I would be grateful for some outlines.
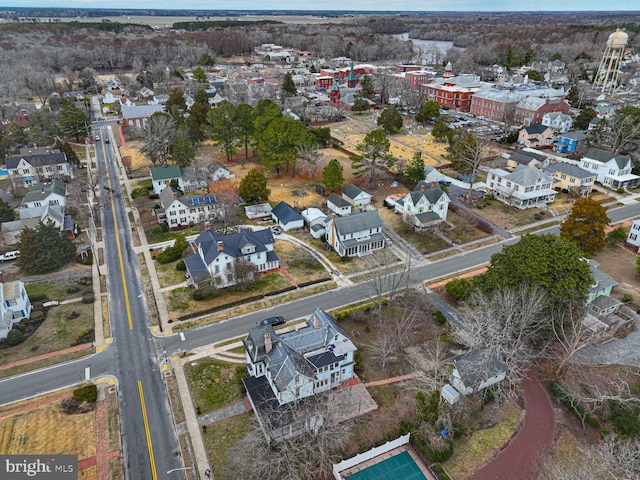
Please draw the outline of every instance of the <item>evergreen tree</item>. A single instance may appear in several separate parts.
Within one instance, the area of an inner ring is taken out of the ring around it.
[[[588,128],[590,121],[597,116],[597,113],[591,108],[588,107],[581,110],[577,116],[573,124],[573,128],[577,130],[585,130]]]
[[[207,117],[210,110],[211,110],[205,90],[201,89],[197,90],[194,96],[194,102],[189,111],[189,116],[185,121],[191,141],[195,144],[204,140],[205,138],[205,133],[208,123]]]
[[[184,97],[184,92],[178,88],[174,88],[170,93],[165,106],[165,111],[179,124],[183,122],[184,116],[187,111],[186,101]]]
[[[170,149],[170,159],[176,164],[182,167],[189,166],[195,157],[196,153],[196,149],[191,141],[187,128],[183,126],[177,129],[177,131]]]
[[[448,121],[442,117],[438,117],[431,132],[433,137],[439,142],[450,141],[452,138],[454,131],[449,125]]]
[[[71,137],[75,137],[76,141],[79,141],[81,136],[86,133],[89,121],[89,117],[81,109],[77,107],[70,101],[64,101],[60,112],[59,121],[62,132],[66,135]]]
[[[224,151],[227,161],[231,161],[232,157],[236,152],[240,136],[240,131],[236,122],[236,108],[226,100],[221,102],[215,109],[211,109],[208,114],[209,130],[212,138],[216,145],[220,147]]]
[[[424,162],[422,158],[422,152],[416,152],[413,157],[407,165],[403,173],[404,177],[414,184],[416,184],[421,181],[425,179],[425,168]]]
[[[13,208],[4,200],[0,199],[0,222],[9,222],[15,220],[15,212]]]
[[[337,190],[342,186],[344,182],[343,167],[337,159],[332,159],[324,168],[322,172],[322,183],[328,190],[333,191]]]
[[[75,152],[70,144],[66,141],[62,141],[57,137],[52,148],[57,149],[64,153],[66,157],[68,162],[74,165],[79,166],[79,160]]]
[[[260,155],[262,163],[269,169],[275,169],[277,177],[280,175],[280,169],[284,166],[287,171],[292,170],[292,175],[295,175],[295,163],[297,156],[297,149],[305,145],[309,146],[314,144],[314,137],[308,130],[303,121],[295,120],[289,116],[280,116],[270,122],[264,130],[256,133],[256,145]]]
[[[362,142],[356,147],[358,151],[362,153],[363,157],[356,157],[352,158],[353,171],[355,176],[364,176],[368,182],[371,189],[376,183],[378,174],[390,167],[395,163],[394,159],[389,155],[390,143],[382,129],[376,129],[366,134]]]
[[[361,88],[359,92],[360,97],[368,99],[372,101],[375,95],[375,90],[373,80],[370,75],[364,75],[360,83]]]
[[[390,106],[385,108],[378,118],[377,122],[378,126],[382,127],[386,133],[393,134],[398,132],[402,129],[403,125],[403,118],[397,110],[395,106]]]
[[[200,57],[198,64],[201,65],[209,67],[214,66],[215,62],[214,58],[210,55],[210,54],[206,53]]]
[[[282,81],[281,88],[281,92],[282,98],[290,97],[292,96],[296,96],[298,92],[293,79],[291,72],[287,72],[284,77]]]
[[[20,256],[16,263],[18,267],[26,272],[36,274],[46,273],[58,270],[70,263],[75,258],[76,252],[76,248],[72,241],[67,237],[66,232],[60,232],[59,228],[52,223],[45,223],[41,222],[33,228],[25,228],[20,235],[20,239],[17,247],[20,252]]]
[[[251,106],[247,104],[241,104],[237,106],[236,113],[236,123],[239,130],[240,139],[241,143],[244,147],[245,155],[244,159],[248,159],[248,150],[250,141],[253,137],[254,127],[254,120]]]
[[[365,100],[362,98],[357,97],[354,99],[354,103],[352,107],[352,111],[355,112],[361,112],[368,111],[370,107],[369,103]]]
[[[242,199],[246,202],[252,203],[262,201],[267,201],[270,194],[270,189],[267,188],[267,183],[266,178],[263,173],[253,167],[240,182],[238,192]]]
[[[440,117],[440,105],[436,100],[432,100],[424,103],[421,109],[418,113],[415,118],[416,121],[423,124],[432,120]]]
[[[596,201],[590,198],[579,198],[573,204],[572,209],[570,214],[560,226],[560,236],[572,242],[585,252],[591,254],[601,251],[605,247],[606,235],[605,230],[611,220],[606,213],[606,208]]]
[[[580,93],[577,85],[575,83],[570,89],[567,94],[566,99],[569,104],[573,107],[578,107],[578,106],[580,99]]]
[[[208,84],[208,80],[205,71],[200,67],[196,67],[193,72],[193,79],[198,83],[204,84]]]

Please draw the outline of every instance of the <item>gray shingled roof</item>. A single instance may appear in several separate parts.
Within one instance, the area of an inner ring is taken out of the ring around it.
[[[549,176],[538,169],[533,167],[528,167],[519,165],[513,172],[506,176],[504,178],[519,185],[528,186],[533,185],[540,179],[548,183],[552,182],[554,180]]]
[[[611,152],[596,148],[590,148],[585,156],[585,158],[599,161],[605,163],[609,162],[611,159],[615,159],[618,168],[623,169],[626,167],[630,160],[630,157],[625,155],[616,155],[612,152]]]
[[[188,257],[184,260],[188,273],[189,271],[190,276],[195,284],[198,284],[210,278],[210,274],[206,266],[199,255],[195,254]]]
[[[351,202],[348,201],[335,193],[331,193],[327,199],[327,202],[330,202],[337,207],[342,208],[347,207],[351,207]]]
[[[240,232],[228,235],[222,235],[211,230],[205,230],[195,239],[194,243],[202,248],[204,255],[204,261],[208,266],[219,254],[217,243],[220,241],[223,242],[223,252],[234,258],[241,258],[243,256],[241,249],[248,244],[255,245],[255,252],[267,252],[266,244],[273,244],[274,240],[270,228],[254,231],[242,230]]]
[[[429,182],[421,181],[416,185],[416,188],[410,193],[414,206],[418,202],[423,195],[424,195],[431,204],[435,204],[445,193],[440,187],[438,183],[432,186]],[[421,189],[424,184],[424,193]]]
[[[6,158],[5,162],[7,169],[15,169],[18,165],[21,159],[23,159],[33,166],[36,167],[48,166],[67,163],[66,155],[62,152],[56,150],[46,154],[28,155],[10,156]]]
[[[476,350],[471,350],[458,356],[453,359],[453,363],[460,374],[462,380],[466,387],[477,388],[481,383],[489,378],[508,371],[507,365],[498,357],[497,353],[494,353],[487,349],[478,349]]]
[[[155,113],[164,111],[164,105],[150,105],[138,105],[130,106],[122,105],[121,110],[122,115],[123,119],[138,118],[147,118]]]
[[[363,192],[363,190],[355,185],[354,184],[350,184],[342,190],[343,194],[352,199],[354,199]]]
[[[373,210],[360,213],[356,213],[343,217],[337,217],[333,219],[336,230],[342,235],[354,233],[375,228],[382,227],[384,223],[377,210]]]
[[[547,167],[543,169],[548,174],[552,175],[556,172],[560,172],[561,174],[565,174],[575,178],[584,179],[586,178],[595,177],[596,175],[576,165],[571,164],[563,162],[558,162]]]
[[[608,275],[598,268],[599,263],[594,260],[590,259],[588,262],[591,269],[591,274],[593,278],[594,282],[589,288],[589,293],[594,293],[601,290],[618,285],[620,283]]]
[[[271,213],[277,218],[279,222],[283,224],[287,224],[291,222],[300,221],[304,221],[303,217],[287,203],[283,201],[281,201],[274,207]]]
[[[578,131],[574,131],[562,134],[559,135],[559,138],[566,138],[572,140],[581,141],[586,140],[587,136],[586,132],[583,130],[576,130]]]

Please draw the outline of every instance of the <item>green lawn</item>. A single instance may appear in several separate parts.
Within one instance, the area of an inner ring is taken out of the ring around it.
[[[76,345],[81,336],[94,329],[93,304],[77,303],[62,305],[50,308],[46,315],[46,318],[35,331],[26,338],[24,342],[16,346],[0,349],[0,364],[3,364],[65,349]],[[25,337],[30,329],[29,321],[22,321],[27,327]],[[86,343],[91,340],[84,338],[79,343]]]
[[[243,395],[241,388],[241,379],[247,374],[244,366],[231,365],[210,359],[204,358],[185,365],[185,372],[190,389],[192,398],[197,412],[203,414],[223,407],[241,399]]]
[[[49,282],[34,284],[26,284],[25,287],[28,295],[32,298],[36,298],[44,296],[48,300],[53,300],[62,301],[67,299],[81,297],[86,293],[93,293],[92,281],[88,278],[82,285],[74,281],[70,282]],[[91,271],[89,269],[86,274],[91,275]]]
[[[235,444],[248,432],[255,427],[252,412],[226,419],[208,426],[204,434],[204,438],[208,456],[211,462],[211,467],[214,478],[218,480],[226,480],[229,478],[224,475],[225,468],[227,464],[227,452],[231,446]]]
[[[185,281],[184,272],[176,270],[176,266],[179,261],[177,261],[164,264],[160,264],[156,262],[156,270],[158,277],[159,282],[161,287],[165,287],[178,284]]]
[[[163,232],[159,226],[154,226],[154,227],[145,229],[145,234],[147,238],[148,243],[152,244],[155,243],[159,243],[175,239],[192,235],[200,234],[200,227],[194,227],[183,230],[177,231],[171,231]]]

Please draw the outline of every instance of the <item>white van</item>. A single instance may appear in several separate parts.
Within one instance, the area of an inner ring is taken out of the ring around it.
[[[20,251],[9,251],[4,254],[0,255],[0,261],[9,261],[13,260],[18,259],[20,255]]]

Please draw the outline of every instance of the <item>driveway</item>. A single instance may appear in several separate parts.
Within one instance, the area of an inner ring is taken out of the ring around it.
[[[525,416],[521,429],[505,448],[490,462],[473,474],[468,480],[532,480],[536,478],[536,471],[540,458],[544,453],[549,452],[554,442],[555,418],[552,406],[546,393],[539,381],[533,374],[529,373],[521,382],[521,386],[525,404]]]

